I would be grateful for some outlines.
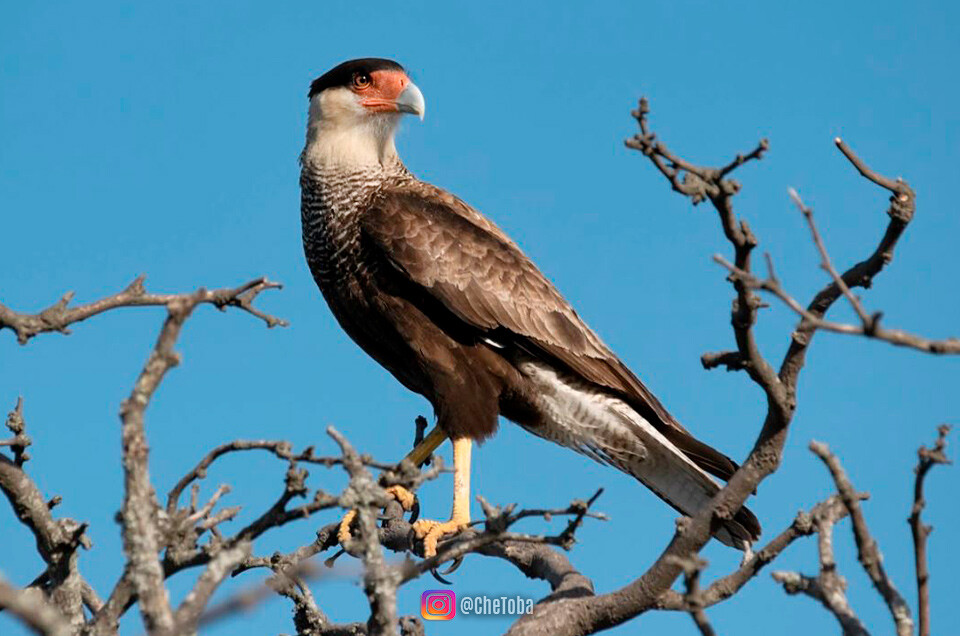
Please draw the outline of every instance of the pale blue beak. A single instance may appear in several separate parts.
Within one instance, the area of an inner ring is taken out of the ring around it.
[[[410,82],[403,90],[395,101],[396,106],[400,112],[417,115],[423,121],[425,112],[425,102],[423,94],[420,90],[414,83]]]

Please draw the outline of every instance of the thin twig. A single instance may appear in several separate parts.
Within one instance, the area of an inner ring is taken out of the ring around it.
[[[683,596],[683,607],[691,617],[702,636],[716,636],[716,633],[709,621],[704,610],[704,603],[699,582],[701,572],[708,565],[707,561],[697,556],[687,558],[673,557],[673,561],[683,569],[686,592]]]
[[[344,462],[343,457],[322,457],[313,455],[315,449],[311,446],[300,453],[294,453],[289,442],[281,440],[235,440],[224,444],[208,452],[194,468],[181,478],[167,496],[167,510],[169,514],[175,511],[179,500],[185,488],[197,480],[205,478],[208,469],[219,458],[230,453],[254,450],[263,450],[271,453],[281,459],[288,461],[310,463],[330,467],[340,465]],[[383,470],[394,469],[395,465],[378,462],[374,461],[368,457],[361,457],[361,461],[368,466]]]
[[[911,529],[914,546],[916,576],[918,595],[918,610],[919,636],[930,636],[930,619],[929,576],[927,550],[927,540],[933,528],[922,521],[921,514],[926,504],[923,492],[924,482],[927,474],[934,465],[952,463],[946,455],[946,439],[952,427],[944,424],[938,427],[938,437],[934,445],[929,448],[921,446],[918,451],[918,463],[914,470],[915,478],[913,503],[908,521]]]
[[[29,460],[29,455],[26,451],[26,448],[32,445],[32,439],[27,435],[23,415],[23,397],[18,397],[17,402],[13,410],[9,412],[5,424],[7,428],[15,436],[6,440],[0,440],[0,447],[10,447],[14,454],[14,462],[18,467],[22,467],[25,462]]]
[[[865,330],[869,330],[872,323],[871,317],[867,314],[860,301],[852,292],[842,277],[833,265],[813,218],[813,210],[804,204],[798,192],[791,187],[788,191],[789,195],[807,222],[812,238],[821,258],[821,266],[831,277],[842,293],[847,299],[859,317]],[[770,265],[772,270],[772,259]]]
[[[960,339],[954,338],[935,340],[896,329],[888,329],[880,325],[880,313],[868,317],[869,322],[868,326],[840,323],[826,320],[806,308],[784,290],[776,278],[761,279],[754,274],[740,269],[720,255],[714,255],[713,260],[727,270],[733,278],[751,288],[769,292],[779,299],[802,319],[802,323],[798,328],[794,339],[799,338],[804,330],[823,330],[846,335],[862,336],[881,341],[897,346],[906,347],[933,354],[960,354]]]

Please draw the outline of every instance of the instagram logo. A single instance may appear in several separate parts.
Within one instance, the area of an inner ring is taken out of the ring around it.
[[[421,598],[421,615],[426,620],[449,620],[455,617],[456,613],[456,594],[451,590],[427,590],[422,593]]]

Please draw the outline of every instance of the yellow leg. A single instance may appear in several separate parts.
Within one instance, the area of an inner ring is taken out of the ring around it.
[[[447,439],[447,435],[439,426],[435,426],[431,431],[404,459],[408,459],[419,468],[441,444]]]
[[[444,522],[424,519],[416,521],[413,526],[415,532],[424,542],[424,554],[428,558],[436,554],[438,541],[446,535],[455,534],[469,526],[470,520],[470,473],[472,442],[471,438],[457,438],[452,440],[454,460],[454,499],[450,521]]]
[[[447,435],[439,426],[435,426],[431,432],[403,459],[408,459],[419,468],[439,446],[447,439]],[[414,496],[411,492],[399,485],[395,485],[386,488],[387,493],[393,496],[407,512],[413,508]],[[339,526],[337,535],[339,544],[344,545],[351,540],[350,526],[357,514],[356,510],[349,510],[342,519]],[[469,473],[467,479],[467,495],[469,498]],[[469,448],[467,461],[469,466]]]

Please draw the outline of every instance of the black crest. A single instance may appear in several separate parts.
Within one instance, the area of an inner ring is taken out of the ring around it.
[[[312,81],[308,95],[310,98],[328,88],[349,85],[355,73],[369,73],[380,70],[395,70],[404,71],[403,67],[398,63],[388,59],[378,58],[363,58],[344,62]]]

